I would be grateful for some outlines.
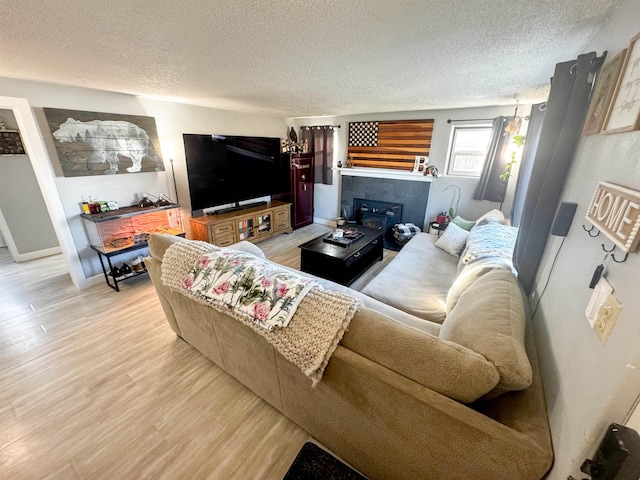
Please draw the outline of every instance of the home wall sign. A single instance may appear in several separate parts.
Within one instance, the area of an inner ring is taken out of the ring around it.
[[[640,192],[606,182],[599,182],[586,213],[586,219],[607,236],[612,242],[626,253],[635,249],[640,238],[638,234],[640,227]]]
[[[367,167],[395,169],[413,171],[416,156],[428,157],[429,155],[434,123],[434,119],[424,120],[350,122],[348,136],[348,154],[351,158],[355,167]]]
[[[154,117],[43,108],[52,135],[64,177],[145,172],[164,171],[164,164],[158,153],[160,148]]]

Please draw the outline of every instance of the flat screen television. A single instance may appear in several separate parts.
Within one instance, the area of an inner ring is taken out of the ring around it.
[[[212,207],[231,204],[237,205],[241,201],[287,192],[289,188],[289,174],[288,167],[281,155],[281,142],[280,138],[192,134],[183,134],[192,212],[193,216],[201,216],[203,210]]]

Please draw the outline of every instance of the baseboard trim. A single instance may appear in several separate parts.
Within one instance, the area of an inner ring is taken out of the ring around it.
[[[14,261],[18,263],[24,262],[36,259],[54,255],[63,253],[62,252],[61,248],[59,246],[50,248],[22,254],[18,252],[15,256]]]
[[[86,278],[85,283],[85,288],[100,284],[105,284],[105,279],[104,274],[99,274]]]
[[[313,223],[316,223],[326,225],[332,227],[336,227],[337,225],[336,221],[334,220],[330,220],[314,217],[313,219]]]

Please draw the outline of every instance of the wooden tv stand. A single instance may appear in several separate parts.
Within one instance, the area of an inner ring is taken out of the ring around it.
[[[288,233],[292,231],[290,220],[291,203],[273,200],[268,202],[266,206],[255,207],[240,211],[216,215],[207,215],[190,219],[192,239],[204,241],[223,247],[244,240],[252,242],[257,242],[282,233]]]

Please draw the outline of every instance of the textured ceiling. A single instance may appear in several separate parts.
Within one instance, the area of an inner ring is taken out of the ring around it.
[[[621,0],[187,0],[178,1],[160,0],[54,0],[30,1],[0,0],[0,76],[38,80],[121,92],[226,109],[270,113],[286,116],[315,116],[505,104],[512,104],[515,93],[522,102],[544,99],[555,63],[576,57],[591,39]]]

